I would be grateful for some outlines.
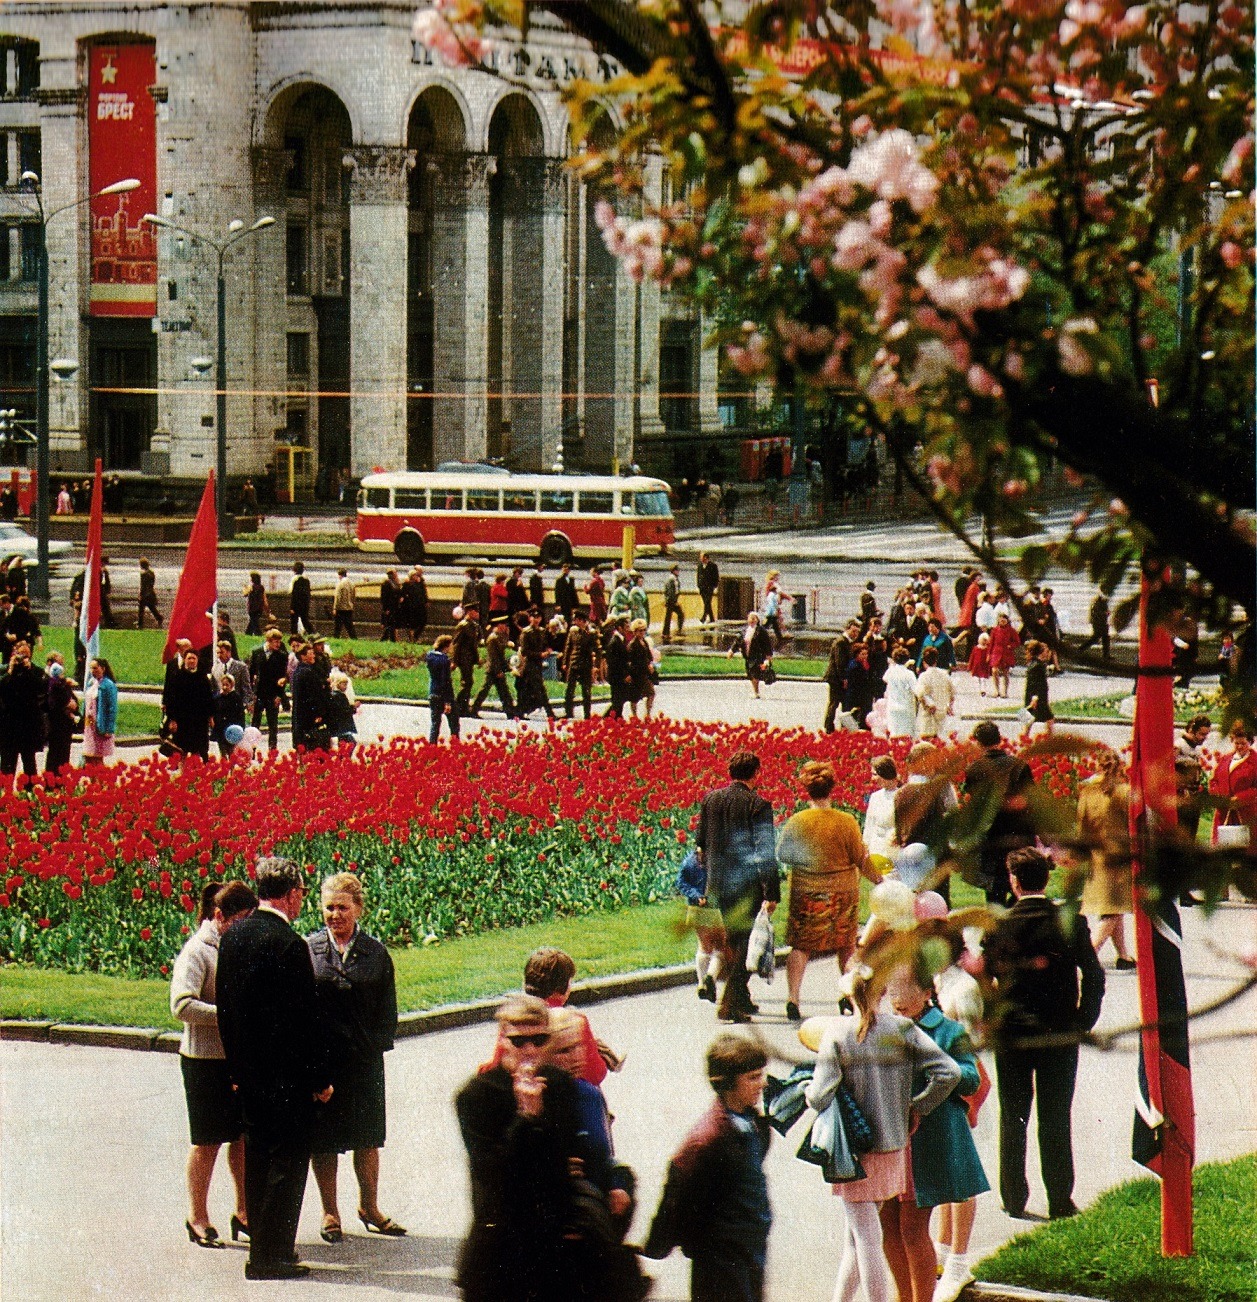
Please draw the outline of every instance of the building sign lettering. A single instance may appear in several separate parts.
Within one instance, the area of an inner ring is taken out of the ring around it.
[[[490,72],[510,77],[540,89],[551,87],[565,87],[578,79],[606,84],[621,74],[622,69],[615,59],[589,51],[562,51],[512,42],[495,40],[489,46],[482,60],[482,66]],[[412,63],[433,67],[445,66],[439,55],[419,40],[412,41]]]

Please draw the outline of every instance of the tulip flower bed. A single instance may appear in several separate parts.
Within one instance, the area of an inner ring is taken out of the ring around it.
[[[677,864],[692,834],[699,799],[724,780],[728,757],[739,748],[755,749],[764,762],[760,788],[782,816],[799,803],[793,775],[805,758],[829,758],[839,774],[834,801],[858,810],[868,790],[870,758],[907,749],[864,734],[819,735],[758,725],[708,725],[659,719],[646,726],[613,721],[584,722],[553,733],[480,733],[471,741],[437,747],[405,739],[343,755],[282,755],[252,767],[192,760],[179,769],[155,759],[34,785],[0,797],[0,824],[5,828],[7,869],[0,893],[0,958],[77,971],[149,976],[165,973],[193,924],[197,898],[206,881],[248,876],[260,854],[283,853],[302,863],[313,884],[333,870],[358,872],[370,903],[369,928],[389,944],[423,944],[503,927],[642,904],[671,897]],[[1072,787],[1069,769],[1049,760],[1049,787]],[[302,926],[317,926],[317,897],[311,893]]]

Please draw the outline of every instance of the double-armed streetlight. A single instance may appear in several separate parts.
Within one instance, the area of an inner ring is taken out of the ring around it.
[[[36,207],[28,212],[37,217],[39,236],[37,256],[38,297],[36,375],[36,461],[34,518],[37,544],[37,565],[30,581],[31,596],[42,604],[49,600],[49,516],[50,444],[49,417],[49,280],[47,242],[47,226],[51,220],[63,213],[90,203],[95,199],[134,191],[140,187],[140,180],[132,178],[120,180],[98,191],[50,211],[45,211],[40,178],[34,171],[24,171],[19,178],[20,189],[34,198]],[[78,369],[74,359],[59,359],[51,364],[51,368],[59,377],[68,378]]]
[[[274,224],[273,216],[261,216],[249,226],[237,218],[228,223],[226,238],[217,239],[183,226],[157,214],[149,213],[142,218],[147,223],[182,235],[194,243],[214,249],[217,260],[216,443],[216,504],[219,538],[229,538],[233,532],[227,522],[226,503],[227,451],[226,422],[226,345],[224,259],[227,251],[238,242]],[[207,359],[196,358],[191,364],[199,373],[208,370]]]

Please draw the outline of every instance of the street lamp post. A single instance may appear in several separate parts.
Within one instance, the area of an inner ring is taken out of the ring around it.
[[[227,525],[226,499],[227,457],[226,408],[226,328],[224,258],[227,251],[241,240],[274,224],[275,218],[264,215],[247,227],[238,218],[229,222],[226,239],[216,240],[204,234],[185,227],[156,214],[144,214],[144,222],[184,235],[194,243],[207,246],[215,251],[217,261],[216,298],[217,345],[216,350],[216,509],[220,539],[229,538],[233,532]]]
[[[37,304],[36,405],[36,461],[34,518],[37,544],[37,565],[30,581],[31,596],[45,607],[49,597],[49,492],[50,468],[49,395],[49,278],[47,243],[47,225],[57,215],[89,203],[97,198],[129,192],[140,187],[140,180],[131,178],[118,181],[94,193],[49,212],[44,210],[40,177],[32,171],[24,171],[19,180],[20,187],[35,198],[39,233],[37,256],[38,299]]]

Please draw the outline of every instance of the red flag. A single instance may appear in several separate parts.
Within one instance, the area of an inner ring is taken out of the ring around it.
[[[1135,936],[1142,1023],[1148,1028],[1142,1034],[1132,1156],[1161,1177],[1162,1254],[1167,1257],[1192,1255],[1192,1172],[1194,1160],[1194,1115],[1180,918],[1174,893],[1163,889],[1153,898],[1144,896],[1135,912]],[[1132,747],[1130,825],[1136,886],[1148,863],[1153,840],[1173,834],[1177,821],[1173,736],[1174,703],[1171,637],[1165,625],[1149,626],[1149,604],[1169,576],[1146,567],[1141,596],[1139,662]]]
[[[177,640],[187,638],[198,651],[213,644],[216,636],[214,613],[217,600],[217,522],[215,506],[215,479],[211,470],[206,484],[190,536],[185,560],[169,621],[167,638],[163,654],[164,663],[175,657]]]
[[[79,622],[79,638],[86,650],[88,663],[99,656],[101,614],[103,486],[101,458],[96,458],[87,541],[82,600]]]

